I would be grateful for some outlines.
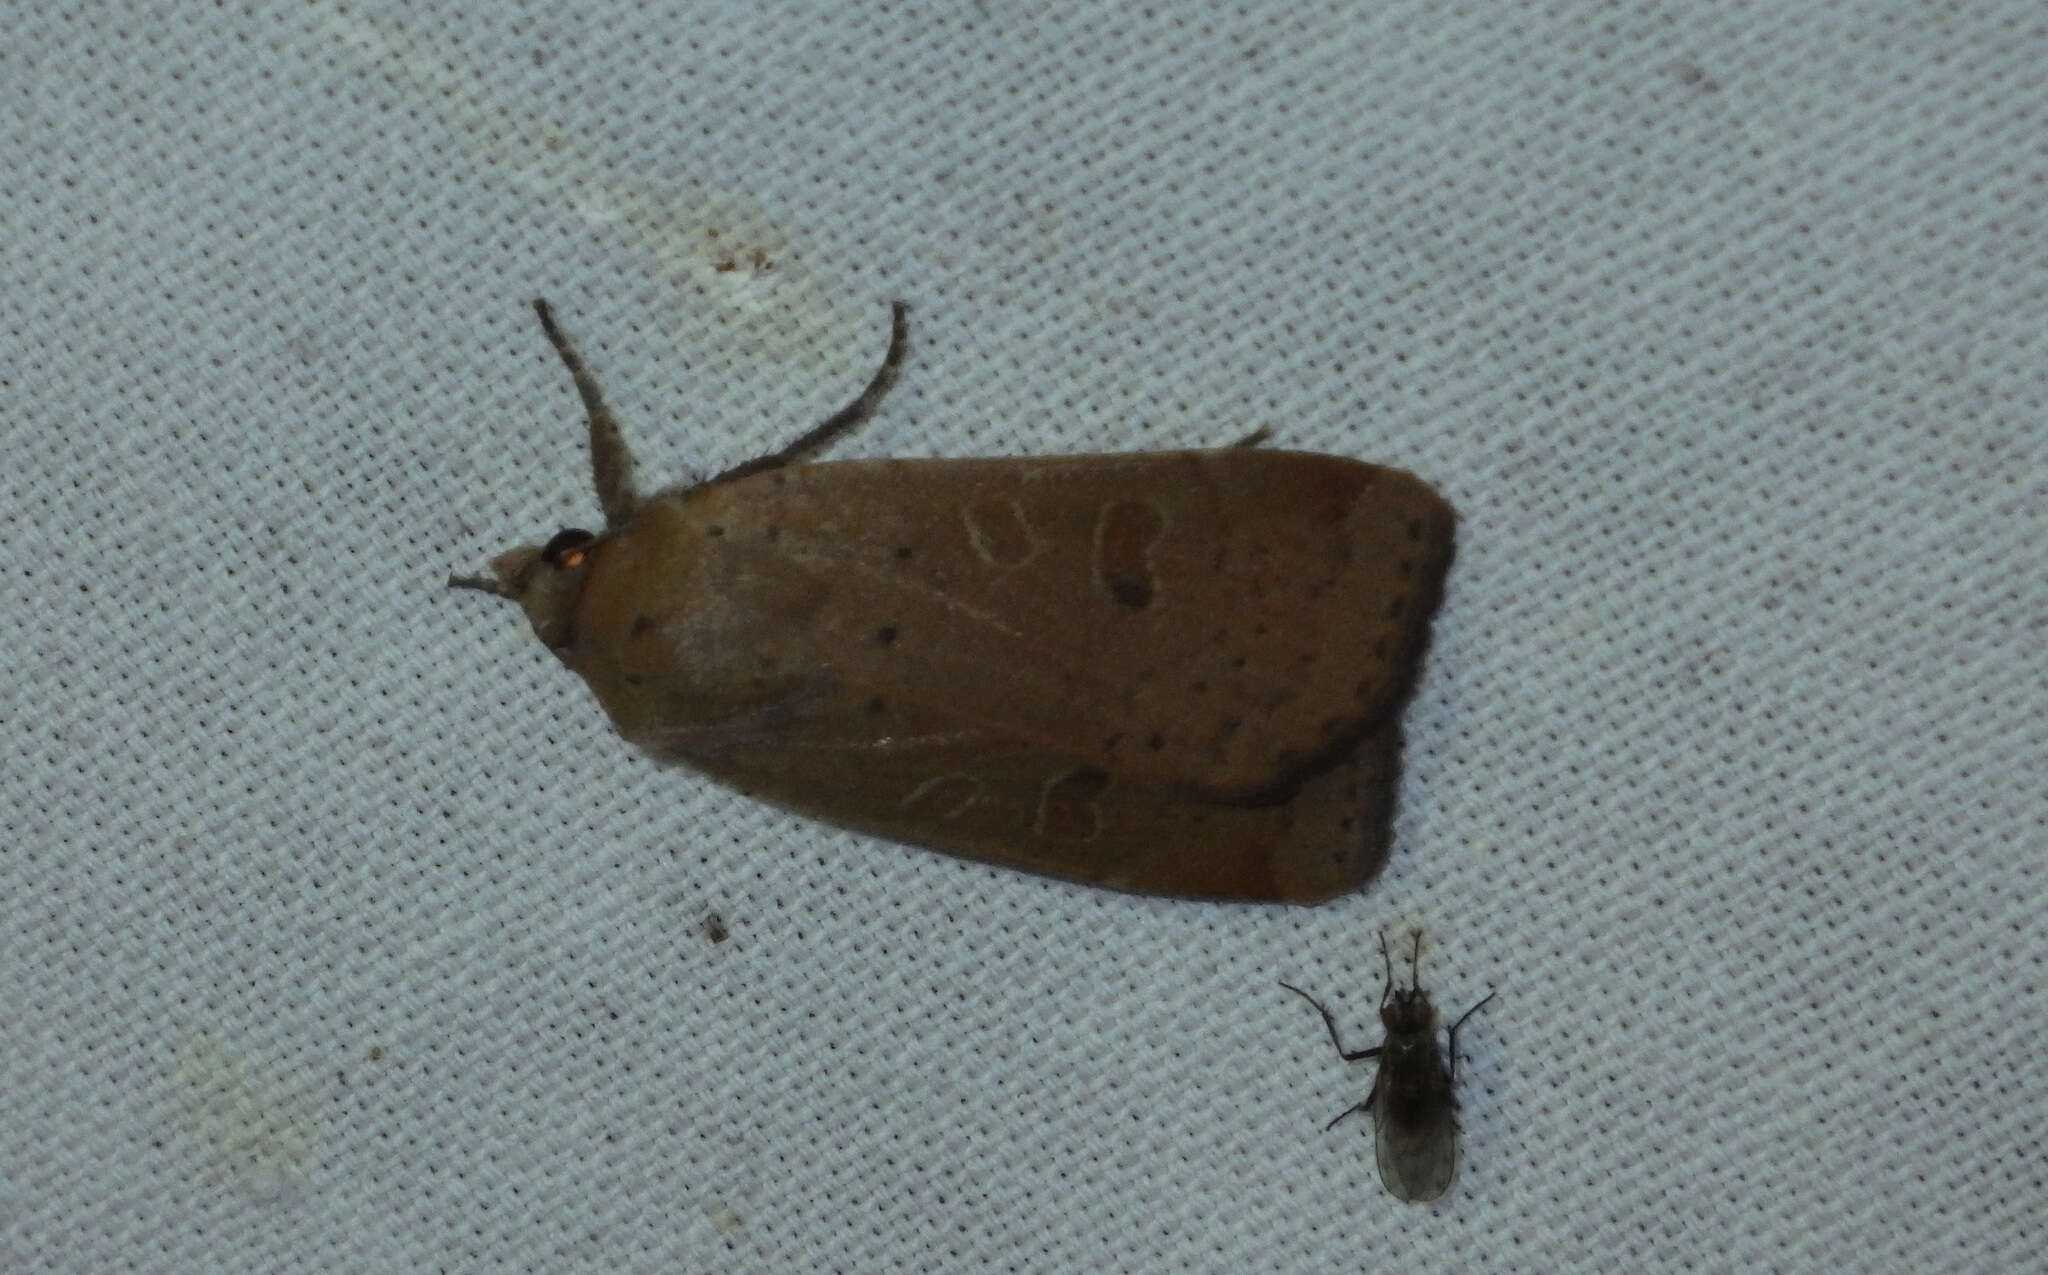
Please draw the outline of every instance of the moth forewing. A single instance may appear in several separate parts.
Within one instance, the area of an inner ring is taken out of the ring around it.
[[[889,355],[862,397],[791,447],[700,484],[640,496],[625,445],[586,368],[542,309],[586,407],[606,533],[572,533],[498,558],[495,578],[456,581],[519,600],[550,650],[586,681],[623,736],[661,761],[685,762],[769,799],[834,822],[957,853],[1137,892],[1315,903],[1363,885],[1385,861],[1400,751],[1399,714],[1415,677],[1452,550],[1453,513],[1429,487],[1406,473],[1333,456],[1248,449],[1027,459],[794,462],[870,411],[894,375],[907,337],[899,304]]]
[[[765,701],[786,691],[775,675],[830,670],[846,700],[811,706],[826,717],[885,689],[901,702],[920,698],[969,724],[1106,768],[1120,779],[1163,779],[1224,801],[1274,801],[1397,714],[1434,609],[1443,557],[1406,536],[1447,530],[1441,502],[1408,475],[1309,453],[1224,451],[1025,459],[826,462],[779,470],[659,500],[665,508],[626,535],[672,563],[669,591],[691,604],[670,613],[670,644],[699,659],[672,667],[675,679],[731,686],[737,661],[764,675],[754,686]],[[866,738],[897,733],[879,723]]]

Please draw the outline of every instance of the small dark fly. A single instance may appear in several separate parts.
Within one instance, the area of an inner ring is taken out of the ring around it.
[[[1494,998],[1492,991],[1448,1028],[1448,1062],[1436,1043],[1437,1014],[1427,994],[1420,989],[1418,973],[1421,932],[1414,933],[1410,986],[1397,989],[1384,931],[1380,938],[1386,977],[1379,1013],[1386,1036],[1379,1046],[1352,1052],[1344,1049],[1333,1014],[1310,994],[1283,981],[1280,986],[1305,998],[1322,1017],[1340,1056],[1346,1061],[1379,1060],[1374,1086],[1366,1099],[1338,1115],[1327,1129],[1355,1113],[1370,1112],[1375,1128],[1376,1156],[1382,1181],[1392,1195],[1407,1202],[1428,1202],[1443,1196],[1455,1178],[1458,1162],[1457,1104],[1454,1089],[1457,1060],[1456,1033],[1468,1017]]]

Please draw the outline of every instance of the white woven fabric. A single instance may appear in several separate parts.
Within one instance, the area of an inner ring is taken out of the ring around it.
[[[0,48],[0,398],[4,398],[9,758],[0,782],[0,1271],[2008,1271],[2040,1262],[2048,631],[2048,21],[2040,2],[1657,5],[1595,3],[837,4],[94,4],[18,0]],[[815,825],[637,757],[507,606],[442,587],[505,546],[593,520],[574,395],[525,304],[553,300],[660,482],[735,462],[786,440],[847,397],[880,355],[892,297],[913,303],[912,359],[881,416],[839,455],[985,455],[1207,446],[1270,424],[1281,443],[1402,465],[1433,481],[1462,512],[1460,555],[1415,705],[1395,858],[1371,891],[1312,911],[1142,901],[1016,875]],[[1361,1045],[1379,992],[1379,928],[1420,924],[1440,1008],[1501,993],[1465,1030],[1466,1169],[1440,1205],[1405,1207],[1379,1189],[1363,1124],[1322,1125],[1366,1090],[1280,978],[1331,999]]]

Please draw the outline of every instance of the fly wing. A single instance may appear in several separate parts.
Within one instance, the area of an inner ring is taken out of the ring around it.
[[[1445,1194],[1456,1176],[1458,1157],[1458,1133],[1454,1108],[1447,1104],[1423,1120],[1395,1121],[1387,1116],[1384,1085],[1376,1093],[1373,1107],[1376,1159],[1383,1183],[1393,1196],[1407,1202],[1430,1202]]]

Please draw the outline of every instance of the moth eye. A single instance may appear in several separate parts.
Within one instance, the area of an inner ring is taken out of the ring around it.
[[[547,542],[542,551],[542,559],[550,566],[557,569],[571,569],[581,565],[586,557],[584,550],[597,539],[594,534],[586,530],[575,528],[560,530]]]

